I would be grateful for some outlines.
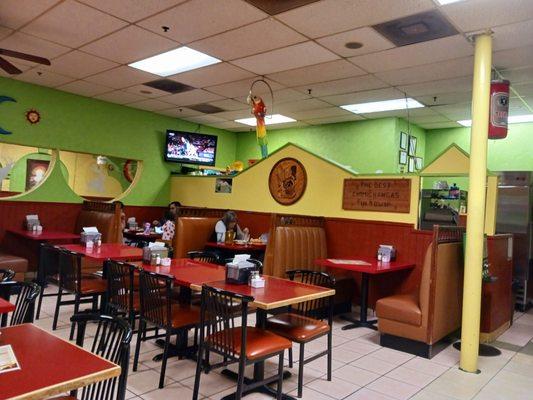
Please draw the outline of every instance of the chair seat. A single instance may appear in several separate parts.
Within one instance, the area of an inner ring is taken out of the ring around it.
[[[420,326],[422,322],[422,314],[416,296],[413,294],[404,294],[400,295],[396,295],[383,298],[378,300],[376,304],[376,312],[378,319],[382,318],[412,325]]]
[[[282,314],[276,315],[267,320],[266,328],[271,331],[292,341],[299,342],[304,342],[329,332],[330,327],[328,323],[323,321],[303,316],[293,313],[286,313]]]
[[[290,348],[292,345],[291,341],[272,332],[253,327],[247,327],[246,340],[246,358],[249,360],[254,360],[263,358],[277,353]],[[229,334],[233,341],[236,355],[240,355],[241,347],[241,338],[242,330],[240,326],[235,328],[229,329]],[[219,332],[206,338],[206,341],[219,346],[223,340],[225,341],[227,331]]]
[[[106,292],[107,288],[107,282],[102,279],[82,279],[81,284],[81,294],[83,295],[98,294],[102,294]]]

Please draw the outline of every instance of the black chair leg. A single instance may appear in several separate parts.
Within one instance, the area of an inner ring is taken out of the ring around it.
[[[162,361],[161,371],[160,375],[159,386],[160,389],[164,387],[164,383],[168,353],[171,337],[171,332],[168,328],[165,339],[165,343]]]
[[[293,356],[292,347],[288,349],[289,368],[293,368]]]
[[[74,315],[77,314],[78,314],[79,310],[80,301],[80,297],[77,293],[75,296],[74,311]],[[74,337],[75,327],[75,322],[71,322],[71,327],[69,339],[70,340],[72,341]]]
[[[237,389],[235,395],[235,400],[241,400],[242,396],[244,383],[245,373],[245,361],[243,357],[240,358],[239,364],[237,385]]]
[[[203,346],[200,346],[198,350],[197,361],[196,371],[193,391],[193,395],[192,400],[198,400],[200,380],[202,371],[202,367],[203,359],[202,361],[203,353]]]
[[[304,359],[304,343],[300,343],[299,357],[299,361],[298,384],[297,397],[300,398],[302,397],[303,389],[303,379]]]
[[[277,400],[281,400],[282,398],[282,394],[283,374],[284,354],[284,351],[279,355],[278,372],[277,393]]]
[[[59,312],[60,307],[62,298],[62,289],[60,288],[58,292],[55,309],[53,323],[52,329],[55,330],[57,329],[57,324]]]
[[[43,296],[44,294],[45,285],[41,285],[41,290],[39,294],[39,296],[36,313],[35,318],[37,320],[39,319],[40,315],[41,308]]]
[[[330,381],[332,380],[332,332],[330,327],[330,331],[328,334],[328,344],[327,363],[327,380]]]
[[[139,327],[137,335],[137,340],[135,350],[133,367],[133,371],[137,371],[139,355],[140,351],[140,347],[143,336],[143,334],[146,328],[146,323],[142,318],[139,322]]]

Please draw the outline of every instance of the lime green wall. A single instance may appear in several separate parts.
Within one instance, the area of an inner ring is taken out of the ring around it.
[[[398,149],[397,156],[397,172],[408,172],[408,165],[403,165],[399,164],[399,154],[400,132],[405,132],[417,138],[416,152],[415,156],[423,159],[423,167],[425,164],[426,132],[425,130],[413,124],[408,124],[406,120],[402,119],[396,119],[396,134],[397,142],[396,149]]]
[[[0,141],[49,148],[53,148],[143,160],[144,168],[139,183],[123,201],[127,204],[138,205],[163,205],[168,203],[170,195],[169,188],[169,173],[178,168],[178,164],[166,163],[163,159],[164,138],[166,129],[196,130],[196,124],[149,112],[84,97],[6,78],[0,78],[0,94],[15,98],[17,103],[5,102],[0,105],[0,127],[13,132],[13,135],[0,135]],[[72,192],[61,174],[54,174],[31,194],[31,201],[53,201],[82,202],[81,198],[72,196]],[[217,166],[224,167],[235,159],[236,133],[203,126],[200,131],[218,135]],[[25,112],[33,108],[39,111],[42,118],[40,124],[32,125],[25,120]],[[30,200],[24,196],[19,199]]]
[[[508,126],[510,127],[507,138],[499,140],[489,140],[488,147],[488,169],[492,171],[519,170],[533,170],[533,123],[528,124],[513,124]],[[455,143],[467,152],[470,150],[470,128],[453,128],[449,129],[442,129],[428,130],[426,134],[426,157],[425,164],[432,161],[451,144]]]
[[[399,130],[404,128],[404,123],[395,118],[382,118],[384,119],[369,120],[331,124],[298,128],[293,128],[267,131],[269,152],[272,152],[289,142],[300,145],[317,154],[335,161],[342,165],[348,166],[360,173],[373,173],[377,170],[381,170],[386,173],[398,173]],[[238,134],[237,149],[237,159],[247,163],[247,159],[260,158],[260,152],[256,141],[255,132]],[[424,131],[412,125],[412,130],[419,138],[419,154],[424,155],[425,140]]]
[[[37,160],[44,160],[51,161],[51,154],[36,153],[32,153],[24,156],[17,161],[10,172],[10,192],[24,192],[26,189],[27,161],[28,159]]]

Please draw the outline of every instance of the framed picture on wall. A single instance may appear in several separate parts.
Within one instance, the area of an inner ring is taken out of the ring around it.
[[[420,157],[415,157],[415,166],[416,170],[421,170],[423,167],[423,159]]]
[[[409,156],[414,156],[416,155],[417,139],[417,138],[413,136],[409,136],[409,146],[408,152]]]
[[[400,149],[403,150],[407,150],[408,146],[408,134],[405,132],[400,132]]]
[[[406,151],[400,150],[399,153],[399,164],[404,165],[408,164],[407,163],[408,156]]]
[[[231,193],[232,191],[232,179],[217,178],[215,184],[215,193]]]
[[[415,171],[415,158],[413,157],[409,157],[408,164],[408,172],[412,173],[413,172]]]
[[[48,169],[50,162],[49,160],[45,160],[27,159],[26,182],[26,191],[31,189],[39,185],[44,178],[45,174]]]

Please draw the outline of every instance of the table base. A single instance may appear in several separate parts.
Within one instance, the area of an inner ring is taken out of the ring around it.
[[[340,317],[341,319],[352,323],[344,326],[340,329],[344,330],[348,330],[357,328],[362,327],[371,328],[369,329],[377,330],[377,327],[374,325],[379,321],[375,320],[363,320],[365,321],[358,320],[350,316],[345,315],[341,315]]]
[[[251,393],[260,393],[268,395],[275,398],[277,397],[277,390],[267,385],[263,385],[252,389],[243,391],[243,397]],[[238,374],[228,369],[221,370],[221,374],[235,381],[239,380],[238,379]],[[244,382],[245,385],[250,385],[256,382],[256,380],[245,377]],[[235,393],[232,393],[223,397],[221,400],[233,400],[235,397]],[[282,394],[282,400],[297,400],[296,398],[286,394]],[[285,370],[283,374],[283,379],[287,379],[291,377],[291,372]]]
[[[174,357],[179,357],[179,359],[190,359],[196,361],[196,356],[198,348],[198,345],[189,346],[185,346],[178,344],[177,345],[170,343],[168,349],[168,354],[167,359]],[[163,349],[165,345],[165,339],[158,339],[155,341],[155,345]],[[154,356],[152,360],[155,362],[160,362],[163,358],[163,352]]]

